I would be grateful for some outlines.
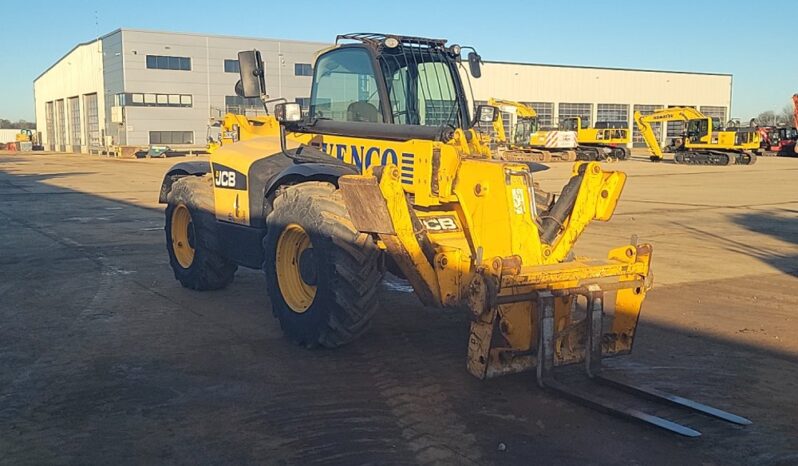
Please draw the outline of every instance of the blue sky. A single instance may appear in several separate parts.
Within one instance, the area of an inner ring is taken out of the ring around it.
[[[772,0],[761,5],[749,0],[710,1],[706,0],[630,1],[572,0],[568,2],[527,0],[441,2],[408,0],[347,2],[343,1],[238,2],[206,1],[185,2],[66,0],[58,2],[28,1],[8,10],[22,12],[5,18],[0,53],[0,118],[34,120],[32,80],[79,42],[87,41],[120,27],[321,41],[332,41],[337,33],[372,31],[447,38],[452,41],[476,46],[484,59],[541,63],[731,73],[734,77],[732,116],[746,120],[764,110],[780,111],[798,89],[798,61],[794,57],[793,35],[797,29],[794,0]]]

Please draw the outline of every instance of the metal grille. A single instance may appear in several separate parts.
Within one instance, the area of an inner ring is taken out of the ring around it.
[[[56,119],[57,127],[56,140],[57,150],[64,151],[66,150],[66,125],[65,104],[63,99],[56,101]]]
[[[554,103],[550,102],[522,102],[526,105],[534,109],[538,116],[539,127],[555,127],[554,118]]]
[[[634,105],[633,108],[635,112],[639,112],[643,115],[649,115],[663,108],[661,105]],[[642,136],[636,123],[633,123],[633,147],[646,147],[646,144]],[[662,135],[662,123],[652,123],[652,128],[657,139],[661,141]]]
[[[583,126],[588,127],[591,125],[592,113],[592,104],[588,103],[559,103],[558,118],[561,121],[569,117],[580,117],[582,121]]]
[[[452,100],[444,100],[433,99],[425,101],[425,124],[428,126],[436,126],[445,124],[451,121],[451,115],[455,112],[456,106],[456,101]]]
[[[82,144],[81,137],[82,132],[80,114],[80,110],[78,97],[72,97],[68,99],[70,126],[70,141],[72,145],[72,150],[79,153],[81,144]]]
[[[84,104],[86,135],[86,139],[89,146],[99,146],[102,144],[99,126],[98,105],[97,94],[87,94],[83,96]]]
[[[597,112],[596,121],[629,122],[629,106],[625,104],[597,104]]]
[[[54,150],[55,140],[54,115],[54,105],[52,101],[50,102],[46,102],[45,106],[46,128],[46,143],[48,147],[48,150]]]

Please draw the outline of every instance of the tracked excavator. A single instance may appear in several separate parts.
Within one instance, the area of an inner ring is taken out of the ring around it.
[[[581,117],[568,117],[560,121],[560,129],[567,131],[575,131],[577,136],[577,141],[580,148],[593,148],[596,152],[595,159],[607,159],[611,158],[615,160],[625,160],[629,158],[631,153],[627,147],[628,143],[631,141],[629,127],[602,126],[602,122],[597,122],[594,127],[590,127],[584,124]]]
[[[761,141],[759,133],[752,128],[739,128],[725,129],[720,126],[718,121],[704,115],[694,108],[688,107],[672,107],[644,115],[636,111],[634,115],[635,121],[651,153],[651,160],[657,162],[663,160],[663,152],[652,127],[652,123],[675,121],[685,121],[685,132],[674,150],[674,162],[681,164],[722,165],[738,164],[747,165],[755,164],[757,155],[753,152],[759,149]]]
[[[545,130],[540,129],[537,113],[533,108],[519,102],[501,99],[491,98],[487,104],[511,115],[511,125],[514,129],[512,134],[508,135],[502,118],[498,117],[492,123],[493,134],[497,152],[500,158],[507,160],[549,162],[554,161],[597,160],[589,157],[593,153],[585,153],[579,150],[575,131]]]
[[[320,52],[315,61],[309,114],[304,114],[297,103],[275,104],[273,117],[279,126],[279,135],[256,137],[218,148],[207,162],[182,162],[165,173],[159,200],[165,204],[166,247],[176,280],[191,290],[213,290],[230,285],[238,267],[262,269],[273,312],[287,338],[305,347],[339,347],[363,334],[380,305],[377,287],[387,269],[408,280],[420,301],[429,307],[459,309],[471,316],[466,369],[480,379],[533,370],[539,385],[592,407],[693,438],[701,433],[683,424],[634,409],[561,380],[560,366],[583,364],[590,383],[602,384],[631,394],[739,424],[751,423],[747,419],[680,397],[627,383],[602,371],[602,359],[631,353],[642,303],[651,285],[652,245],[636,241],[610,249],[605,259],[573,258],[573,246],[591,221],[610,221],[626,181],[624,172],[603,170],[598,163],[576,162],[559,198],[543,210],[534,200],[534,176],[528,164],[497,160],[474,128],[475,122],[492,123],[498,115],[495,106],[479,106],[473,120],[458,69],[468,67],[472,79],[481,77],[481,60],[475,50],[436,39],[369,33],[338,35],[335,45]],[[258,51],[239,52],[242,97],[266,97],[265,65]]]

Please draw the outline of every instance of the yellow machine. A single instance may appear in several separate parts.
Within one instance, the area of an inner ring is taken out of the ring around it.
[[[351,342],[365,331],[379,306],[378,285],[387,269],[409,281],[421,302],[431,307],[464,309],[472,318],[466,367],[475,377],[484,378],[535,369],[539,384],[620,416],[641,420],[683,435],[698,436],[700,432],[665,419],[623,407],[557,381],[554,367],[583,362],[593,381],[622,386],[626,390],[742,424],[751,421],[680,398],[624,384],[600,373],[602,358],[631,352],[641,305],[651,284],[651,246],[635,240],[610,250],[606,259],[569,259],[574,244],[591,220],[610,221],[627,177],[621,172],[604,171],[597,163],[575,163],[570,179],[557,200],[543,212],[536,205],[532,171],[527,164],[495,160],[473,126],[460,73],[462,47],[441,40],[378,34],[338,35],[336,45],[319,53],[315,63],[309,114],[303,115],[297,103],[276,104],[273,117],[280,125],[279,136],[256,137],[217,149],[208,162],[184,162],[170,169],[164,179],[159,200],[165,204],[166,245],[174,275],[187,288],[206,291],[230,285],[239,266],[263,269],[272,310],[287,337],[301,345],[335,347]],[[259,51],[240,52],[241,96],[255,97],[267,94]],[[490,124],[498,116],[494,106],[479,106],[476,120]],[[480,57],[472,50],[467,61],[473,78],[481,76]],[[604,312],[607,298],[612,312]]]
[[[749,128],[723,130],[719,121],[706,116],[694,108],[686,107],[672,107],[643,116],[639,111],[634,114],[635,121],[651,153],[651,161],[661,161],[663,157],[662,149],[652,128],[652,123],[674,121],[686,121],[686,130],[675,150],[674,159],[675,163],[711,165],[722,165],[737,164],[750,165],[756,163],[756,156],[754,152],[760,148],[761,137],[756,130]]]
[[[504,160],[549,162],[553,160],[574,161],[578,159],[576,133],[572,131],[546,130],[541,130],[537,114],[533,108],[518,102],[507,100],[491,98],[487,104],[511,115],[513,130],[512,134],[508,136],[501,116],[497,117],[492,123],[493,134],[499,157]]]
[[[15,142],[35,142],[35,137],[33,131],[29,129],[21,129],[19,133],[15,137]]]
[[[581,117],[569,117],[560,121],[560,130],[575,131],[577,136],[577,141],[580,147],[590,147],[602,152],[605,157],[610,157],[616,160],[625,160],[629,158],[630,152],[627,146],[631,141],[630,132],[629,127],[599,127],[603,124],[599,122],[593,127],[584,126]]]
[[[279,133],[279,126],[277,122],[273,117],[267,116],[261,116],[249,117],[245,115],[226,113],[223,119],[214,122],[212,126],[218,126],[219,130],[219,135],[217,139],[209,137],[208,146],[208,151],[213,152],[223,145],[230,144],[243,140],[247,140],[257,136],[266,136],[271,135],[276,137]]]

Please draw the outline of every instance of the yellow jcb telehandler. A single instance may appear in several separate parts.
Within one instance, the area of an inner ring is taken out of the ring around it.
[[[624,384],[601,373],[601,359],[631,352],[642,302],[650,285],[651,245],[634,242],[612,249],[605,260],[568,259],[574,244],[589,222],[610,220],[626,180],[624,173],[603,170],[598,163],[575,163],[571,177],[558,199],[543,212],[534,201],[533,175],[528,165],[496,160],[474,129],[459,71],[462,49],[469,50],[467,62],[472,78],[482,75],[478,53],[441,40],[382,34],[349,34],[336,37],[336,45],[319,53],[315,63],[309,114],[303,115],[298,103],[275,104],[274,117],[280,124],[280,136],[257,137],[219,148],[208,162],[180,163],[165,174],[159,201],[165,203],[166,248],[176,278],[186,287],[204,291],[230,285],[239,266],[263,269],[272,310],[287,337],[301,345],[335,347],[348,343],[364,332],[378,307],[377,286],[387,269],[408,280],[423,304],[433,307],[462,309],[471,316],[467,369],[479,379],[536,369],[538,384],[619,416],[637,419],[683,435],[698,436],[698,431],[662,418],[624,407],[555,380],[555,367],[582,362],[593,380],[744,425],[746,419],[671,395]],[[258,51],[240,52],[241,96],[265,98],[264,63]],[[494,106],[478,107],[477,120],[490,123],[497,117]],[[604,302],[613,297],[612,313],[605,313]],[[583,296],[588,306],[576,305]]]

